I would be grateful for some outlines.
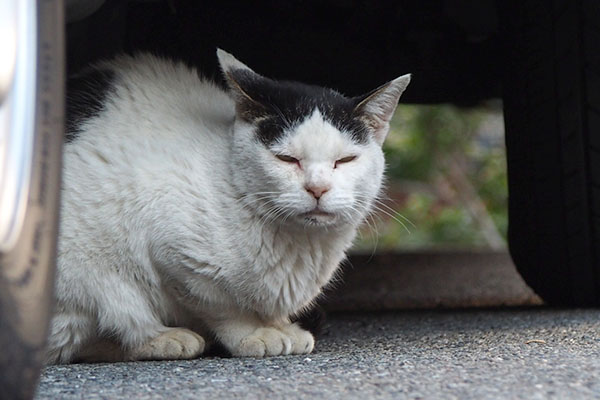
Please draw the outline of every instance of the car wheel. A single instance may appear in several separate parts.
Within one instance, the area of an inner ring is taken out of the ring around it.
[[[600,2],[593,0],[512,0],[500,3],[505,64],[503,83],[509,187],[509,248],[517,268],[525,280],[548,304],[572,306],[600,306],[600,50]]]
[[[0,24],[4,29],[1,43],[0,78],[0,347],[0,399],[27,399],[33,397],[43,357],[51,308],[56,249],[64,110],[64,50],[63,0],[21,0],[3,2],[0,6]],[[6,36],[7,32],[12,32],[15,36]]]

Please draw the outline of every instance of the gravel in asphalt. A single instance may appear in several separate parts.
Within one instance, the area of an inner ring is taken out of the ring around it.
[[[554,310],[542,308],[526,309],[352,313],[331,315],[313,353],[307,356],[290,356],[261,359],[205,358],[190,361],[144,362],[51,366],[44,369],[36,399],[213,399],[243,398],[248,399],[434,399],[440,398],[473,399],[565,399],[600,398],[600,310]]]

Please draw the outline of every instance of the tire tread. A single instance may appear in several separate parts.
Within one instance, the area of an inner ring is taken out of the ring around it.
[[[509,182],[509,246],[518,269],[526,280],[549,304],[595,306],[600,305],[600,268],[598,258],[600,224],[596,217],[600,212],[600,55],[590,50],[600,39],[600,7],[591,0],[559,0],[552,2],[541,0],[511,0],[503,10],[507,58],[513,55],[506,70],[504,95]]]

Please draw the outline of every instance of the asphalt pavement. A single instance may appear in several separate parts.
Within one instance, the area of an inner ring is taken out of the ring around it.
[[[141,362],[106,364],[85,364],[47,367],[42,374],[37,399],[326,399],[553,399],[600,398],[600,310],[556,310],[539,307],[532,308],[387,312],[383,313],[352,313],[330,314],[324,330],[313,353],[307,356],[291,356],[260,359],[242,359],[213,357],[181,362]]]

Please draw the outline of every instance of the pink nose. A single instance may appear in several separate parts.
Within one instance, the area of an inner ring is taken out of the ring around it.
[[[305,186],[306,191],[310,193],[317,200],[321,198],[324,193],[328,191],[331,188],[327,186]]]

